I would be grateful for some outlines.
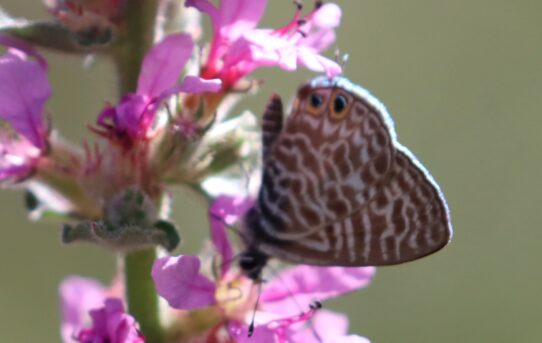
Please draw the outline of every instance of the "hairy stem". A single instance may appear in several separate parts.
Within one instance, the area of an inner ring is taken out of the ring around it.
[[[119,90],[120,96],[136,91],[140,68],[145,55],[154,42],[155,24],[160,0],[131,0],[126,2],[125,20],[120,23],[117,41],[113,50],[113,59],[117,69],[119,81]],[[151,269],[156,256],[155,248],[148,249],[127,253],[124,257],[123,265],[125,278],[126,298],[129,313],[137,319],[147,343],[164,343],[164,333],[161,325],[158,304],[158,299],[151,275]]]

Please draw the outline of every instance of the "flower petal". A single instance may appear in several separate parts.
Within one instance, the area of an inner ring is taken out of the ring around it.
[[[156,97],[176,84],[182,70],[191,56],[193,49],[193,43],[191,37],[186,34],[171,34],[155,45],[151,49],[146,55],[144,59],[138,81],[137,94],[146,95],[149,97]]]
[[[323,300],[335,297],[367,286],[371,281],[375,272],[375,268],[371,267],[318,267],[302,265],[301,266],[293,267],[281,272],[279,276],[266,284],[261,296],[262,303],[265,303],[265,308],[271,311],[298,308],[307,308],[314,300]]]
[[[138,329],[138,324],[134,317],[126,313],[121,300],[116,298],[110,298],[105,301],[105,310],[107,317],[107,321],[106,332],[112,343],[143,343],[144,341]]]
[[[248,337],[248,325],[235,321],[229,323],[227,328],[230,336],[234,339],[236,343],[271,343],[276,341],[275,336],[275,332],[270,328],[265,325],[256,325],[253,332],[252,336]]]
[[[247,33],[233,44],[228,55],[224,56],[224,63],[225,67],[233,71],[236,67],[242,74],[246,74],[259,67],[266,66],[277,66],[287,71],[292,71],[297,69],[301,65],[314,72],[324,72],[331,77],[341,73],[342,69],[337,63],[319,54],[318,51],[325,47],[334,40],[334,34],[332,31],[319,33],[315,36],[296,41],[275,35],[270,30],[253,30]],[[322,34],[327,34],[321,37]]]
[[[185,2],[185,6],[188,7],[193,7],[197,9],[202,12],[207,13],[210,17],[213,24],[213,26],[218,25],[219,25],[219,14],[218,10],[210,1],[206,0],[186,0]]]
[[[26,138],[35,146],[40,149],[45,149],[45,138],[47,131],[45,127],[44,112],[44,105],[52,93],[47,77],[46,69],[38,62],[29,60],[27,55],[21,50],[10,49],[7,53],[0,57],[0,118],[8,122],[18,133]]]
[[[156,101],[159,102],[174,94],[181,93],[190,93],[194,94],[206,92],[216,92],[221,89],[222,81],[219,79],[214,79],[208,80],[195,76],[190,75],[185,77],[181,84],[180,84],[168,89],[159,96]]]
[[[61,310],[61,335],[65,343],[77,343],[74,339],[75,333],[83,327],[88,318],[88,312],[92,309],[102,306],[105,296],[105,289],[101,284],[94,280],[75,276],[71,276],[64,280],[59,287]]]
[[[342,12],[339,6],[333,3],[326,3],[317,10],[311,18],[311,22],[315,25],[321,28],[329,29],[333,29],[339,26],[342,16]]]
[[[147,131],[151,121],[153,112],[150,113],[146,111],[151,100],[146,96],[135,94],[128,94],[123,97],[116,109],[113,119],[116,129],[120,132],[127,132],[132,137],[144,136]]]
[[[220,79],[213,79],[209,80],[203,79],[199,77],[190,75],[186,76],[182,83],[179,85],[178,92],[190,93],[213,92],[218,92],[221,88],[221,83],[222,83]]]
[[[244,32],[255,28],[261,19],[267,6],[267,0],[222,0],[220,4],[220,33],[223,37],[227,37],[228,40],[232,41],[240,37]]]
[[[40,150],[37,148],[26,139],[19,139],[10,135],[6,132],[0,131],[0,181],[2,181],[10,179],[15,181],[18,179],[24,178],[32,170],[34,163],[41,154]]]
[[[4,34],[0,34],[0,44],[5,46],[11,48],[18,50],[29,56],[33,57],[42,67],[45,71],[47,68],[47,62],[44,57],[40,54],[30,45],[24,41],[18,39]]]
[[[341,342],[335,340],[347,334],[348,326],[348,319],[346,315],[326,310],[320,309],[312,319],[310,326],[297,325],[292,327],[289,331],[290,340],[294,342],[318,343],[323,342]],[[318,339],[315,335],[315,331],[318,335]]]
[[[322,56],[315,52],[310,49],[301,46],[298,50],[298,54],[297,56],[299,64],[303,65],[308,69],[315,72],[324,72],[328,77],[332,77],[336,76],[342,72],[342,68],[335,62],[327,58]]]
[[[200,267],[200,261],[198,257],[181,255],[176,257],[167,257],[161,258],[155,261],[152,269],[152,275],[158,294],[165,299],[166,299],[170,306],[177,309],[194,309],[208,306],[215,303],[215,288],[214,283],[204,276],[199,273]]]
[[[253,202],[251,199],[242,197],[220,196],[213,203],[209,210],[209,216],[211,224],[211,239],[216,249],[222,257],[222,266],[221,270],[222,274],[226,273],[230,266],[233,255],[233,250],[226,231],[226,225],[233,225],[249,208],[253,206]]]
[[[100,342],[123,343],[144,343],[144,340],[138,329],[138,324],[132,316],[126,313],[121,300],[117,298],[109,298],[105,300],[105,306],[89,311],[92,318],[92,325],[91,327],[80,330],[77,336],[78,342]]]

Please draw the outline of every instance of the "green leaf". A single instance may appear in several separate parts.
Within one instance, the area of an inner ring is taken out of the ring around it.
[[[20,18],[14,18],[10,16],[0,7],[0,33],[4,33],[23,40],[34,45],[39,46],[58,51],[70,53],[85,54],[103,52],[109,48],[109,43],[114,39],[111,30],[106,30],[102,32],[98,32],[95,30],[88,30],[84,32],[76,33],[72,32],[61,23],[53,21],[31,21]]]

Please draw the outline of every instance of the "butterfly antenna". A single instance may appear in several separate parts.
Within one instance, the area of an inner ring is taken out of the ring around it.
[[[343,54],[340,60],[340,63],[343,70],[345,70],[349,59],[349,55],[345,53],[346,54]]]
[[[248,328],[248,337],[250,337],[253,335],[254,331],[255,323],[255,319],[256,311],[258,307],[260,300],[262,288],[262,283],[264,282],[260,279],[258,282],[258,290],[257,299],[254,307],[250,324]]]
[[[315,338],[319,343],[323,343],[323,339],[321,338],[319,334],[316,330],[313,322],[313,318],[310,318],[308,321],[310,330]],[[320,301],[314,301],[314,302],[310,304],[310,309],[314,311],[318,310],[322,308],[322,305]]]

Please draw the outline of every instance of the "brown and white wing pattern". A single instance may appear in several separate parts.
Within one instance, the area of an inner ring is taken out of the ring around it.
[[[271,128],[281,127],[267,135],[267,147],[265,155],[262,183],[257,203],[248,220],[248,246],[253,251],[299,263],[322,265],[360,266],[398,264],[422,257],[443,248],[451,240],[452,230],[446,201],[438,186],[429,173],[410,151],[398,142],[391,118],[382,104],[365,90],[344,78],[317,78],[299,90],[292,113],[282,127],[282,117],[268,113],[264,118],[280,118],[280,125],[267,125]]]
[[[326,224],[335,222],[352,214],[368,203],[389,176],[395,151],[393,144],[394,136],[393,129],[385,116],[373,103],[339,88],[315,88],[308,86],[300,89],[293,112],[287,119],[281,132],[275,135],[264,132],[265,153],[262,180],[257,206],[258,210],[261,214],[261,226],[267,236],[283,240],[291,240],[300,238],[324,228]],[[339,94],[345,102],[341,114],[334,116],[334,100]],[[273,118],[269,113],[264,118]],[[317,95],[319,99],[310,99]]]
[[[430,254],[444,247],[451,238],[452,232],[448,210],[441,192],[428,173],[405,148],[399,148],[394,161],[393,175],[373,199],[365,206],[351,216],[326,226],[325,230],[320,230],[302,239],[278,244],[269,244],[262,242],[258,249],[267,254],[293,262],[319,265],[352,266],[372,266],[398,264],[417,259]]]

